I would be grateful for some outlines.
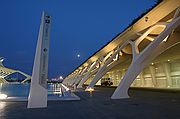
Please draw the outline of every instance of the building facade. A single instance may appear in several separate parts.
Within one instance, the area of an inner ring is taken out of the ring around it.
[[[31,77],[31,76],[21,71],[8,68],[3,65],[3,62],[4,60],[1,56],[0,61],[0,83],[10,83],[14,82],[25,83],[26,81],[30,81]]]
[[[88,84],[87,90],[92,88],[96,85],[101,85],[101,79],[108,78],[112,83],[113,81],[113,86],[117,86],[116,90],[111,97],[112,99],[129,98],[128,91],[129,87],[143,87],[173,89],[180,89],[180,24],[180,1],[176,0],[163,0],[138,19],[122,32],[120,33],[107,44],[102,48],[95,53],[76,69],[66,77],[63,83],[69,85],[73,86],[77,86],[77,88],[81,88],[84,84]]]

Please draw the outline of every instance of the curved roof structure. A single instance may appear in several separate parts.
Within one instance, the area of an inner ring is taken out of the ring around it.
[[[180,0],[163,0],[156,5],[145,13],[139,18],[133,22],[130,26],[120,33],[108,43],[90,57],[78,67],[67,76],[63,82],[68,85],[76,87],[81,88],[84,83],[88,81],[88,86],[86,90],[93,90],[94,85],[96,85],[102,78],[111,77],[116,84],[117,87],[111,98],[114,99],[127,98],[129,97],[128,92],[129,87],[133,85],[134,81],[139,77],[139,82],[137,83],[141,87],[147,86],[154,87],[162,87],[166,88],[173,87],[175,83],[179,88],[180,86],[177,80],[180,75],[180,67],[179,69],[180,62],[175,61],[180,59],[179,49],[180,39]],[[154,65],[154,62],[161,62],[161,66]],[[162,71],[158,71],[159,68]],[[170,64],[170,60],[172,61]]]
[[[4,66],[3,64],[4,58],[1,57],[0,60],[0,83],[8,83],[8,81],[6,79],[7,77],[15,73],[19,73],[24,76],[25,76],[25,79],[21,82],[23,83],[27,81],[28,80],[30,80],[31,76],[18,70],[16,70],[5,67]]]
[[[78,71],[82,69],[95,61],[100,57],[105,55],[111,51],[112,50],[121,45],[126,41],[129,39],[135,39],[139,36],[141,32],[142,32],[154,24],[155,24],[160,21],[165,21],[170,20],[169,18],[173,16],[173,14],[180,4],[180,2],[176,0],[159,0],[156,5],[143,14],[138,18],[131,23],[123,32],[121,32],[118,34],[111,40],[105,45],[96,52],[85,61],[68,75],[67,77],[73,73]],[[162,29],[156,29],[158,30],[154,31],[155,35],[160,33],[161,30],[162,32]],[[124,51],[127,52],[128,52],[125,47]],[[137,34],[138,32],[139,34]]]

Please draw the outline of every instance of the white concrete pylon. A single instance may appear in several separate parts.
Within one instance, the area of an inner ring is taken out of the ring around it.
[[[145,82],[144,75],[143,71],[142,71],[139,76],[140,76],[141,86],[142,87],[146,86],[145,85]]]
[[[95,76],[92,80],[88,87],[87,86],[87,90],[89,88],[93,88],[94,86],[98,81],[98,79],[99,81],[101,77],[102,79],[103,74],[104,76],[106,72],[107,74],[107,70],[108,71],[116,65],[114,64],[119,64],[119,62],[117,61],[118,59],[113,61],[113,59],[117,57],[117,54],[118,56],[120,51],[121,53],[121,51],[128,43],[129,42],[125,42],[125,44],[121,45],[123,46],[118,47],[116,51],[114,52],[111,51],[111,52],[107,54],[105,58],[107,58],[102,61],[104,61],[101,65],[101,66],[98,70],[98,71]],[[113,63],[111,62],[116,62],[116,63],[110,65],[110,63]]]
[[[85,66],[80,75],[76,80],[74,84],[76,87],[82,79],[82,78],[84,74],[87,70],[87,66],[86,68]]]
[[[69,86],[72,78],[73,78],[75,74],[72,74],[70,75],[64,79],[62,83]]]
[[[83,70],[79,70],[76,74],[75,77],[73,77],[71,81],[70,86],[73,86],[74,88],[74,84],[79,77],[82,71]]]
[[[116,61],[115,61],[112,63],[107,67],[102,70],[99,70],[101,71],[97,73],[89,85],[86,90],[90,89],[88,88],[93,89],[94,85],[109,71],[115,66],[121,63],[126,61],[127,59],[128,58],[129,58],[128,54],[126,57],[125,55],[121,57],[121,61],[120,59]]]
[[[97,60],[98,61],[93,62],[90,67],[86,74],[79,83],[77,87],[78,88],[82,88],[82,86],[92,75],[96,73],[98,68],[96,68],[96,65],[102,60],[101,57]]]
[[[165,81],[167,81],[166,85],[167,83],[167,87],[171,87],[172,85],[171,72],[170,74],[171,70],[170,72],[171,67],[170,69],[170,63],[168,62],[164,63],[163,64],[163,65],[165,72],[167,80]]]
[[[71,79],[74,74],[72,74],[70,75],[64,79],[62,83],[66,85],[69,85]]]
[[[44,11],[42,15],[40,29],[38,39],[36,50],[32,75],[30,89],[28,100],[28,108],[42,108],[47,107],[47,83],[48,65],[48,59],[49,47],[50,33],[50,29],[51,19],[49,15],[46,13]]]
[[[175,44],[176,44],[180,42],[179,38],[172,39],[172,37],[170,41],[163,42],[163,41],[167,36],[171,34],[173,30],[177,28],[180,24],[180,17],[177,18],[173,20],[169,23],[163,25],[166,25],[165,29],[160,33],[158,37],[157,37],[141,52],[140,53],[134,61],[133,60],[127,71],[125,75],[120,83],[111,97],[113,99],[129,98],[128,91],[129,88],[132,83],[136,78],[137,76],[144,68],[146,66],[154,59],[160,54],[166,50],[170,47],[171,47]],[[148,31],[152,31],[152,30],[157,27],[152,28],[152,27],[140,37],[136,43],[138,45],[150,32]],[[160,28],[161,26],[160,24],[160,26],[158,25]],[[174,34],[171,36],[174,36],[175,38]]]
[[[76,73],[71,76],[70,77],[68,81],[68,85],[71,86],[72,86],[73,81],[77,75],[77,73]]]
[[[156,73],[155,68],[152,64],[150,67],[149,65],[149,68],[152,80],[153,87],[156,87],[157,86]]]

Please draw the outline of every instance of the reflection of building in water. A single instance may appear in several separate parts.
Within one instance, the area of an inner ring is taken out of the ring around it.
[[[128,89],[130,86],[135,87],[169,88],[180,88],[180,24],[180,1],[174,0],[164,0],[159,3],[146,13],[144,14],[134,22],[126,29],[120,33],[107,44],[96,52],[77,68],[68,75],[65,79],[63,83],[70,85],[77,85],[80,89],[85,83],[89,86],[86,88],[92,88],[96,85],[101,85],[101,79],[108,78],[112,81],[114,86],[118,86],[115,91],[111,98],[114,99],[124,98],[128,98]]]
[[[4,67],[3,62],[4,60],[1,56],[0,61],[0,83],[16,82],[21,82],[23,83],[30,80],[31,76],[30,76],[27,74],[18,70],[16,70]]]

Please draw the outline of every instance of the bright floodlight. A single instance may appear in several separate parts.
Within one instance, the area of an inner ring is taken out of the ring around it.
[[[94,90],[94,88],[88,87],[85,91],[93,92]]]
[[[6,99],[7,97],[7,95],[5,94],[0,94],[0,99]]]

